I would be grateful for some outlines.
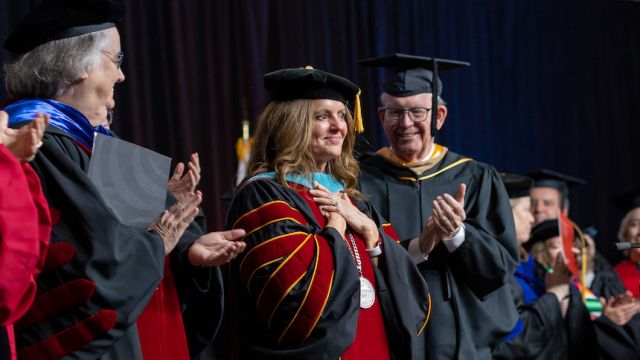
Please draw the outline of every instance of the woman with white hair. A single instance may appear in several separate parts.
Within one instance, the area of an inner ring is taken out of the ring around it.
[[[626,212],[626,213],[620,224],[618,235],[620,241],[632,244],[640,244],[640,188],[620,196],[614,200],[615,204]],[[636,299],[640,297],[640,248],[633,248],[625,251],[625,255],[629,258],[621,262],[615,267],[616,272],[619,274],[626,288]]]
[[[31,11],[19,24],[4,45],[16,57],[5,66],[5,81],[8,92],[14,101],[6,107],[12,127],[24,126],[38,113],[50,115],[50,121],[33,166],[41,181],[52,213],[53,228],[47,263],[38,281],[39,292],[34,304],[15,326],[19,357],[26,359],[54,359],[63,357],[112,359],[186,359],[196,355],[213,339],[222,316],[222,284],[219,270],[211,267],[228,261],[244,248],[244,243],[232,241],[242,235],[244,231],[205,234],[193,221],[202,198],[199,192],[192,192],[162,213],[157,221],[147,227],[126,226],[115,216],[87,173],[93,150],[94,133],[114,136],[105,126],[115,105],[114,87],[126,79],[121,66],[124,57],[116,24],[125,12],[123,2],[116,0],[47,0]],[[138,189],[144,192],[149,185],[141,180]]]

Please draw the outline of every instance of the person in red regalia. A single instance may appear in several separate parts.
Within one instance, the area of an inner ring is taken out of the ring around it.
[[[621,209],[625,211],[625,215],[621,222],[618,234],[619,240],[633,244],[640,244],[640,187],[614,199],[614,203]],[[624,251],[627,258],[614,267],[622,280],[626,288],[636,299],[640,299],[640,248],[634,248]]]
[[[424,359],[422,333],[428,319],[430,307],[426,284],[405,249],[391,235],[395,233],[356,189],[359,167],[352,154],[357,132],[362,130],[359,109],[359,88],[349,80],[324,71],[309,67],[277,70],[264,76],[264,85],[273,97],[260,117],[254,136],[254,143],[246,177],[237,190],[227,217],[227,227],[246,229],[247,250],[231,264],[230,296],[232,332],[232,357],[246,359]],[[354,116],[350,111],[348,104],[353,104]]]
[[[51,229],[49,209],[37,176],[27,162],[32,160],[42,144],[41,140],[49,117],[38,113],[31,125],[17,130],[8,128],[8,117],[5,111],[0,111],[0,275],[0,348],[0,359],[16,359],[13,325],[29,308],[36,294],[36,286],[35,279],[43,266]]]

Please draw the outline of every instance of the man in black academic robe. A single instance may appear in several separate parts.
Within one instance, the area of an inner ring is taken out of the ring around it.
[[[434,142],[435,133],[442,125],[446,116],[446,108],[438,98],[442,85],[434,67],[439,66],[442,70],[469,64],[459,62],[397,54],[392,56],[361,61],[366,65],[387,67],[391,69],[384,85],[379,116],[391,146],[361,157],[360,189],[396,230],[400,239],[412,254],[429,286],[432,302],[431,319],[425,331],[427,359],[491,359],[492,348],[515,326],[518,316],[507,283],[515,270],[518,260],[513,220],[507,194],[496,171],[490,166],[452,152]],[[435,237],[432,223],[440,221],[440,232]],[[455,222],[454,230],[442,236],[443,229]],[[448,217],[442,217],[449,207]],[[440,209],[433,209],[435,202]]]

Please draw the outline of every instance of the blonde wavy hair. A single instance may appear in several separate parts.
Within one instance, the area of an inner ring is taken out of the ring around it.
[[[273,101],[266,106],[259,118],[255,134],[250,158],[247,169],[246,179],[264,172],[275,172],[278,182],[286,186],[285,175],[290,174],[303,175],[309,179],[316,166],[312,151],[312,135],[314,116],[312,100],[304,99],[299,99],[288,101]],[[353,154],[355,143],[354,119],[345,105],[348,130],[347,135],[343,143],[341,156],[328,162],[325,171],[344,183],[346,193],[352,198],[362,198],[361,193],[356,189],[357,181],[360,171],[358,163]]]

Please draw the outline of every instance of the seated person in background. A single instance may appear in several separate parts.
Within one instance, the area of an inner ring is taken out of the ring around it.
[[[606,358],[634,358],[627,355],[638,353],[637,339],[640,334],[635,328],[635,320],[629,323],[636,311],[637,306],[625,292],[620,280],[605,259],[597,255],[595,243],[586,231],[585,233],[587,260],[584,294],[586,304],[591,313],[599,343],[600,355]],[[569,188],[587,183],[581,179],[550,170],[543,169],[538,171],[530,173],[536,180],[532,192],[532,210],[536,224],[549,219],[556,218],[562,214],[567,215],[569,210]],[[573,251],[578,258],[577,264],[582,264],[580,241],[574,241]]]
[[[585,180],[548,169],[542,169],[535,171],[531,171],[526,175],[534,179],[534,184],[531,190],[531,210],[534,217],[534,226],[545,220],[558,218],[561,212],[568,216],[570,207],[569,189],[576,186],[586,184]]]
[[[405,249],[386,233],[380,216],[356,189],[359,167],[353,156],[353,148],[361,120],[359,113],[358,87],[346,78],[308,67],[279,70],[265,75],[264,84],[273,98],[261,114],[256,130],[246,178],[236,192],[227,217],[227,227],[246,229],[247,252],[232,263],[230,272],[231,304],[232,339],[237,339],[231,351],[244,359],[424,359],[422,332],[428,319],[429,303],[426,284]],[[355,121],[348,106],[355,99]]]
[[[640,314],[640,303],[632,297],[631,293],[626,291],[622,282],[618,275],[604,259],[596,257],[595,244],[590,236],[587,239],[587,274],[585,282],[588,288],[594,296],[599,299],[602,305],[598,309],[602,311],[592,312],[592,316],[599,344],[600,354],[603,359],[633,359],[640,355]],[[582,250],[576,241],[573,249],[579,264],[582,260]]]
[[[586,272],[585,281],[586,286],[597,296],[608,298],[625,292],[620,278],[613,268],[605,258],[597,252],[595,238],[597,235],[597,230],[592,227],[584,228],[584,236],[587,246]],[[574,242],[574,251],[578,265],[582,263],[582,250],[579,242]]]
[[[577,287],[573,283],[569,288],[569,300],[568,309],[564,321],[567,349],[569,359],[598,359],[598,347],[595,330],[588,310]],[[539,279],[544,279],[549,271],[556,271],[554,266],[558,262],[567,262],[567,257],[564,252],[564,247],[558,219],[547,219],[536,225],[532,230],[531,239],[524,246],[541,266],[535,268],[535,276]],[[567,269],[561,270],[575,280],[578,277]]]
[[[553,267],[553,271],[545,274],[544,282],[534,276],[535,260],[522,247],[530,238],[532,225],[534,220],[530,210],[531,199],[529,193],[533,182],[531,178],[513,174],[500,174],[509,195],[513,213],[517,240],[520,247],[521,263],[518,268],[510,283],[511,290],[518,309],[519,317],[518,324],[502,343],[493,352],[494,359],[567,359],[567,340],[564,328],[564,321],[568,308],[571,275],[566,266],[562,257],[557,257]],[[546,292],[539,296],[536,292],[536,287],[541,294],[546,285]]]
[[[626,213],[620,224],[618,235],[619,241],[635,244],[640,244],[640,188],[629,192],[614,199],[614,203]],[[628,259],[621,262],[615,266],[615,270],[620,276],[626,288],[636,299],[640,298],[640,248],[635,248],[624,251]]]

